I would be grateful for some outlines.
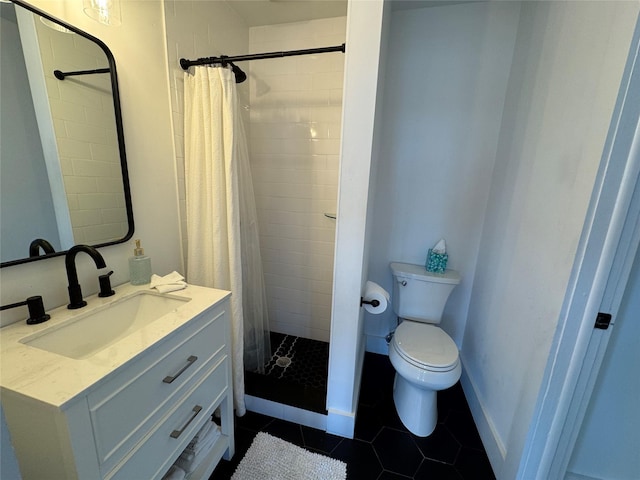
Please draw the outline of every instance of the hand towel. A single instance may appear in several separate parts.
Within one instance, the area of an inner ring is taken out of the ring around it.
[[[175,464],[184,470],[188,474],[197,469],[202,461],[208,454],[220,435],[220,428],[214,424],[214,428],[210,430],[206,436],[200,438],[193,447],[188,446],[182,453],[176,461]]]
[[[173,465],[163,477],[162,480],[183,480],[186,476],[186,472],[182,469],[179,467],[175,465]]]
[[[185,448],[184,452],[196,455],[198,455],[201,451],[206,450],[215,443],[220,434],[220,430],[217,426],[209,432],[206,436],[202,437],[194,444],[190,444]]]
[[[206,437],[214,426],[218,426],[212,421],[207,421],[204,425],[193,438],[187,446],[186,449],[194,449],[198,443]]]
[[[162,277],[155,274],[152,275],[151,279],[150,288],[156,290],[161,293],[166,293],[183,289],[187,287],[187,285],[182,275],[175,271],[171,273]]]

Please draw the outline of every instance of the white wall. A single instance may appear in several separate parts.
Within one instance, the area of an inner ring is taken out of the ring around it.
[[[515,478],[566,287],[617,93],[638,9],[636,2],[527,2],[522,5],[516,45],[487,212],[482,234],[479,257],[461,354],[464,366],[463,385],[494,470],[499,479]]]
[[[345,61],[345,70],[342,138],[338,206],[335,259],[327,402],[327,432],[353,437],[364,349],[363,318],[360,299],[367,274],[366,249],[367,214],[372,155],[374,124],[381,58],[386,36],[385,22],[388,17],[388,2],[349,2],[347,18],[347,51]]]
[[[171,108],[176,155],[175,169],[178,183],[181,240],[183,245],[184,266],[187,264],[186,257],[188,246],[186,224],[186,198],[184,176],[184,82],[183,77],[185,73],[178,63],[181,58],[192,60],[199,58],[223,55],[239,55],[248,53],[249,29],[238,15],[226,2],[218,1],[165,0],[164,6],[166,25],[166,40],[171,100]],[[240,103],[248,104],[248,81],[238,87]]]
[[[467,314],[484,215],[495,158],[503,106],[514,46],[520,5],[514,1],[443,6],[397,11],[392,14],[389,49],[385,80],[384,107],[376,122],[382,124],[378,134],[382,137],[372,223],[372,242],[369,257],[369,277],[392,293],[392,278],[388,263],[395,261],[424,265],[428,249],[441,238],[446,239],[449,256],[448,268],[461,272],[462,282],[452,293],[444,313],[442,325],[460,347]],[[368,335],[368,350],[386,353],[384,338],[396,326],[396,317],[391,307],[385,313],[377,316],[365,314],[365,330]]]
[[[569,472],[595,479],[620,480],[640,478],[640,411],[637,406],[640,395],[640,375],[635,374],[635,366],[640,365],[640,351],[637,347],[637,341],[640,337],[640,322],[638,316],[640,309],[640,254],[637,253],[618,315],[616,317],[608,347],[589,406],[568,467]]]
[[[171,126],[171,112],[169,103],[162,6],[160,2],[132,1],[122,2],[122,26],[108,27],[99,24],[82,14],[82,0],[32,0],[32,4],[100,38],[111,48],[116,61],[122,103],[124,130],[129,167],[136,230],[135,237],[142,239],[146,254],[151,255],[153,271],[162,275],[181,268],[181,262],[178,227],[178,211]],[[47,310],[68,303],[66,275],[63,258],[54,258],[0,269],[0,304],[6,304],[21,301],[32,295],[42,295]],[[109,268],[114,270],[112,281],[115,286],[129,280],[127,258],[132,255],[133,245],[132,241],[125,244],[100,249]],[[81,254],[77,256],[79,277],[85,296],[98,292],[97,272],[89,257]],[[27,311],[19,308],[9,311],[2,311],[2,325],[12,321],[24,321]],[[3,470],[5,449],[3,445]],[[2,423],[3,436],[6,426]]]
[[[271,330],[327,342],[330,336],[333,263],[336,221],[326,217],[324,213],[336,213],[344,67],[344,53],[337,52],[258,61],[242,64],[249,77],[251,90],[250,105],[250,157],[260,231],[260,238]],[[249,47],[251,53],[293,50],[340,45],[345,42],[346,17],[324,19],[251,28]]]
[[[154,273],[164,274],[181,269],[177,200],[170,110],[166,69],[162,7],[160,2],[136,1],[123,2],[122,9],[123,23],[118,27],[105,27],[83,14],[81,0],[38,0],[31,3],[53,15],[69,22],[104,41],[112,50],[116,62],[122,105],[125,142],[128,160],[135,225],[135,238],[141,238],[147,254],[151,256]],[[31,295],[42,295],[46,310],[68,303],[66,276],[63,258],[53,258],[0,270],[0,295],[2,304],[20,301]],[[133,254],[133,240],[125,244],[100,249],[109,268],[114,270],[112,281],[115,286],[129,280],[127,258]],[[80,280],[85,296],[98,292],[97,272],[89,256],[80,254],[77,258]],[[26,313],[20,309],[2,312],[2,324],[26,318]]]

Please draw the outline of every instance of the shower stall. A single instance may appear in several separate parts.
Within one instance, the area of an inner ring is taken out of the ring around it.
[[[224,55],[235,73],[247,136],[259,227],[260,249],[263,266],[270,326],[272,356],[263,373],[245,371],[245,390],[248,396],[325,414],[331,316],[343,83],[346,30],[346,7],[340,15],[285,23],[249,25],[233,11],[234,2],[169,1],[165,2],[169,58],[179,60],[170,66],[174,96],[174,125],[176,136],[179,187],[184,183],[182,123],[182,69],[193,65],[215,63]],[[264,52],[288,52],[283,55],[258,55]],[[189,243],[183,229],[183,241],[187,250]],[[181,211],[186,209],[181,197]]]
[[[269,60],[250,61],[248,71],[250,95],[250,154],[260,231],[260,239],[272,339],[272,357],[263,376],[246,373],[246,394],[325,414],[325,408],[332,295],[336,213],[342,105],[344,55],[338,52],[313,54]],[[332,18],[250,28],[249,52],[300,50],[320,48],[345,43],[346,17]]]

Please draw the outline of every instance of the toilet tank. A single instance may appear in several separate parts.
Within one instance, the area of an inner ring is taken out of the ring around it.
[[[458,272],[451,270],[445,270],[443,274],[427,272],[425,266],[393,262],[390,266],[393,276],[393,288],[392,303],[393,309],[398,317],[425,323],[436,324],[440,323],[445,305],[452,291],[460,282],[460,276]]]

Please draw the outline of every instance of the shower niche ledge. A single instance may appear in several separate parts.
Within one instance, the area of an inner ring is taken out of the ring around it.
[[[85,479],[161,479],[202,427],[212,421],[213,410],[220,409],[220,434],[212,447],[187,478],[206,480],[222,457],[230,459],[234,453],[229,314],[229,292],[195,286],[167,295],[165,299],[173,308],[155,313],[153,319],[97,349],[57,349],[36,340],[75,331],[73,324],[95,317],[108,322],[108,312],[123,313],[122,304],[131,304],[131,298],[151,294],[147,287],[121,285],[115,296],[107,298],[89,297],[87,308],[71,311],[61,307],[50,312],[51,320],[39,325],[14,324],[2,329],[0,358],[3,367],[0,382],[3,409],[23,480],[47,478]],[[70,335],[70,341],[81,342],[81,337]]]

